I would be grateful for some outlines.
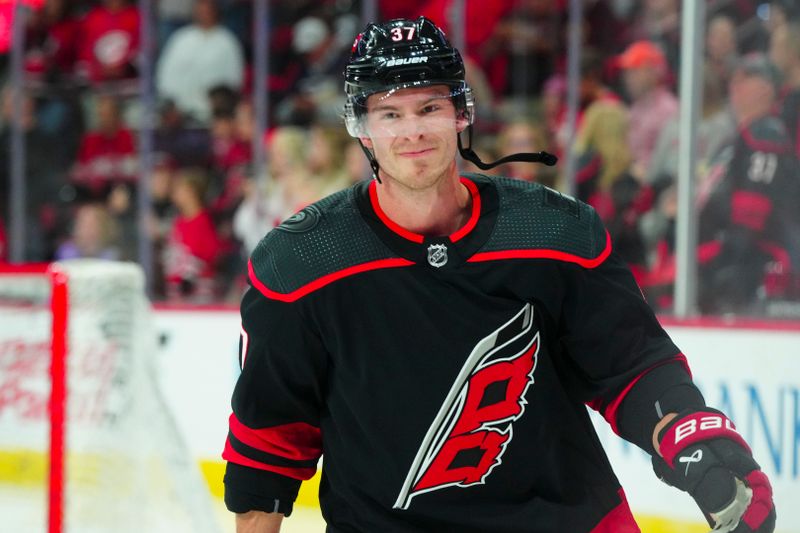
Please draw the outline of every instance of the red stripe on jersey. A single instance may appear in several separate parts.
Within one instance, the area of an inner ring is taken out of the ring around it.
[[[722,245],[720,241],[709,241],[699,245],[697,251],[697,260],[702,266],[717,257],[722,250]]]
[[[235,414],[231,414],[229,420],[230,430],[237,439],[246,445],[261,451],[287,459],[300,461],[317,460],[321,454],[321,436],[320,429],[306,423],[299,422],[257,429],[250,428],[239,421]]]
[[[222,457],[226,461],[253,468],[272,472],[286,476],[294,479],[303,480],[309,480],[315,473],[317,468],[293,468],[271,465],[257,461],[244,456],[234,450],[230,443],[229,439],[227,439],[225,445]]]
[[[610,511],[589,533],[640,533],[641,531],[634,519],[627,501],[624,491],[621,487],[618,492],[622,501],[619,505]]]
[[[395,233],[408,240],[421,244],[424,240],[424,236],[410,231],[398,225],[387,216],[382,209],[379,204],[377,196],[377,188],[376,181],[373,180],[369,185],[369,194],[372,207],[375,212],[383,223],[391,230]]]
[[[472,210],[470,218],[464,226],[449,236],[449,237],[452,242],[456,242],[464,237],[472,231],[476,225],[480,217],[481,207],[481,198],[477,186],[471,181],[462,177],[461,182],[470,192],[472,200]]]
[[[619,430],[617,420],[617,415],[620,405],[638,381],[648,373],[654,369],[666,364],[678,361],[683,365],[690,377],[691,373],[686,357],[681,353],[668,360],[660,362],[648,368],[632,380],[615,399],[608,403],[607,407],[602,410],[601,414],[610,425],[615,434],[619,434]],[[600,412],[601,399],[596,399],[586,404],[593,409]]]
[[[572,254],[560,251],[547,249],[532,249],[510,250],[477,253],[468,259],[468,262],[477,262],[512,259],[553,259],[577,264],[586,268],[595,268],[604,262],[610,254],[612,250],[611,239],[609,234],[606,230],[606,244],[604,249],[596,258],[585,258]]]
[[[266,297],[272,299],[284,302],[293,302],[308,294],[317,290],[337,280],[367,271],[408,266],[414,265],[413,261],[400,258],[391,258],[364,263],[328,274],[288,293],[279,293],[269,288],[257,278],[252,264],[252,260],[248,261],[248,268],[249,278],[254,287]]]
[[[733,193],[731,200],[731,216],[733,223],[755,231],[761,232],[765,228],[767,219],[772,211],[772,202],[768,197],[762,194],[749,191],[737,191]]]
[[[747,145],[757,151],[767,152],[781,154],[787,153],[791,151],[791,145],[787,142],[778,142],[762,139],[756,139],[749,128],[745,127],[740,129],[740,132]]]

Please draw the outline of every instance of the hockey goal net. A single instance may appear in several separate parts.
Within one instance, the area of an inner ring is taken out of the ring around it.
[[[63,533],[126,532],[210,533],[219,531],[209,492],[177,429],[158,388],[155,343],[141,269],[132,264],[81,260],[44,266],[0,267],[0,505],[3,509],[2,531]]]

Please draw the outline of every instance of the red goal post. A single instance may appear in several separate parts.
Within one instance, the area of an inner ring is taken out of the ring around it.
[[[155,334],[151,328],[149,304],[144,294],[144,276],[136,264],[80,260],[42,265],[0,265],[0,458],[5,465],[0,469],[0,502],[5,510],[3,521],[14,531],[60,533],[129,532],[219,532],[218,525],[208,490],[158,388]]]

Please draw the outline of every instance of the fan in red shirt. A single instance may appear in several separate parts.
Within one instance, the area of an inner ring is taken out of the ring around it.
[[[72,74],[76,57],[76,45],[79,35],[80,23],[72,15],[66,0],[49,0],[43,4],[42,9],[32,12],[32,19],[28,26],[26,37],[25,70],[28,76],[33,79],[56,80]]]
[[[137,8],[126,0],[103,0],[102,4],[89,11],[80,23],[80,32],[78,46],[78,73],[94,83],[132,78],[135,73],[134,66],[139,47],[140,18]]]
[[[96,105],[96,114],[98,118],[98,129],[87,132],[81,140],[77,160],[71,172],[71,180],[81,195],[96,200],[105,199],[112,189],[120,186],[131,187],[135,183],[138,163],[134,135],[123,125],[119,104],[115,97],[108,95],[97,96]]]
[[[186,169],[178,172],[173,185],[172,200],[179,213],[175,220],[165,246],[163,258],[167,295],[168,300],[192,301],[196,303],[211,301],[213,294],[213,283],[216,272],[217,260],[223,249],[211,217],[205,205],[204,199],[208,184],[208,177],[203,170]]]

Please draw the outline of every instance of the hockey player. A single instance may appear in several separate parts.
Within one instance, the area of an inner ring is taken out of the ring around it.
[[[685,358],[661,328],[592,209],[552,190],[520,181],[457,173],[456,150],[471,160],[475,155],[461,145],[459,134],[471,128],[473,104],[460,55],[431,21],[422,18],[369,25],[356,40],[346,73],[346,128],[361,141],[376,177],[305,208],[267,235],[250,257],[250,288],[242,301],[241,374],[233,395],[229,437],[225,446],[227,507],[237,514],[238,533],[278,532],[283,516],[289,515],[301,481],[313,476],[319,457],[325,455],[319,499],[329,532],[590,532],[625,533],[639,530],[594,431],[585,404],[600,411],[617,433],[651,453],[656,473],[667,482],[690,493],[718,531],[770,532],[776,522],[770,485],[728,417],[706,405],[690,377]],[[518,154],[512,158],[553,162],[547,154]]]

